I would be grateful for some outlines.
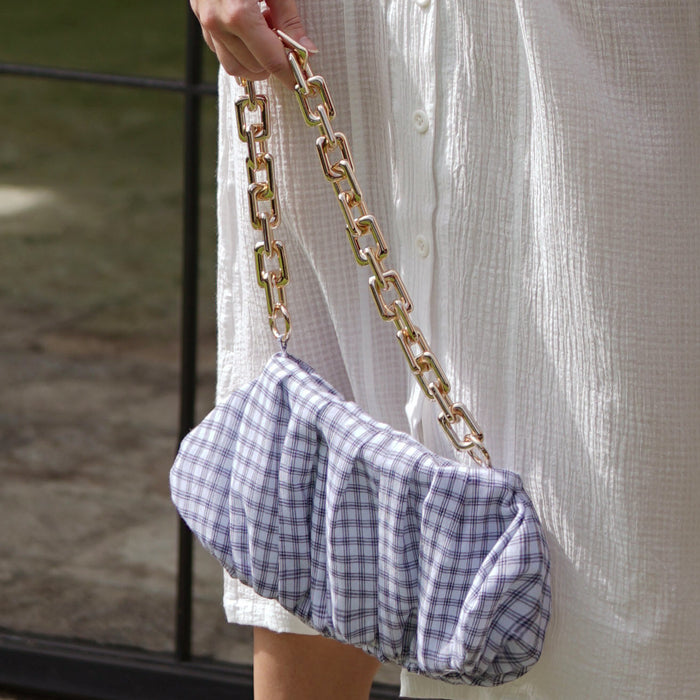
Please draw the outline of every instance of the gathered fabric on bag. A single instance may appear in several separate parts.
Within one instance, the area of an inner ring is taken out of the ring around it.
[[[397,663],[411,671],[453,683],[495,685],[520,677],[539,657],[549,614],[550,595],[548,550],[538,518],[517,474],[507,471],[468,467],[432,453],[411,437],[371,418],[354,403],[348,402],[308,366],[283,352],[270,359],[261,376],[220,404],[184,439],[171,473],[171,495],[184,521],[230,574],[265,597],[272,598],[321,634],[358,646],[380,660]]]

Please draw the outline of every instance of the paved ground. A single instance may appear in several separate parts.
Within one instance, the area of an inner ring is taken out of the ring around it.
[[[38,325],[36,319],[0,307],[3,321],[0,367],[0,533],[0,628],[138,646],[159,651],[172,649],[177,520],[168,495],[167,477],[176,441],[178,373],[178,350],[176,342],[114,341],[78,335],[67,326]],[[248,664],[252,657],[249,630],[225,624],[220,604],[221,574],[216,562],[200,548],[196,548],[194,653]],[[208,409],[213,397],[214,338],[205,336],[200,352],[201,367],[200,416]],[[390,669],[380,679],[392,683],[397,675]]]

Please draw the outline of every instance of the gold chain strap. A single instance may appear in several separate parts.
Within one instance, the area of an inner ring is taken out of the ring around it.
[[[333,187],[345,221],[347,232],[357,264],[371,267],[369,286],[381,318],[394,323],[397,337],[412,373],[428,398],[437,402],[440,409],[438,420],[455,447],[467,451],[476,463],[490,468],[490,457],[483,444],[483,434],[473,415],[463,404],[454,402],[449,398],[450,385],[441,366],[420,329],[411,320],[413,304],[401,276],[385,264],[389,249],[376,219],[370,212],[357,180],[351,151],[345,135],[333,130],[331,123],[335,116],[335,108],[324,78],[313,73],[308,63],[308,50],[281,32],[277,32],[288,51],[288,58],[296,80],[295,91],[305,123],[321,130],[316,145],[324,175]],[[265,96],[257,93],[254,82],[240,79],[246,94],[235,102],[239,138],[249,146],[246,161],[251,222],[254,229],[262,231],[263,240],[254,245],[258,283],[265,289],[270,327],[274,335],[285,346],[291,331],[291,322],[286,303],[286,286],[289,280],[284,244],[273,236],[280,220],[272,157],[267,148],[269,132],[268,102]]]

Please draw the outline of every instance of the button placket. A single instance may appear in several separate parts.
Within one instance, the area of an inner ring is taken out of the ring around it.
[[[427,237],[421,234],[418,234],[415,239],[415,247],[418,254],[421,258],[427,258],[430,254],[430,243]]]
[[[406,41],[405,63],[392,64],[391,69],[395,76],[393,83],[397,122],[404,125],[396,131],[398,153],[402,154],[397,164],[398,189],[401,194],[396,209],[396,222],[400,237],[401,271],[410,281],[415,298],[418,323],[425,332],[430,332],[430,301],[433,276],[433,218],[437,194],[435,190],[432,115],[435,97],[435,78],[432,59],[433,45],[426,41],[426,34],[436,35],[435,7],[430,0],[414,0],[408,32],[402,39]]]
[[[414,126],[417,131],[422,134],[427,132],[429,128],[429,119],[428,115],[425,111],[421,109],[416,109],[413,113],[412,117]]]

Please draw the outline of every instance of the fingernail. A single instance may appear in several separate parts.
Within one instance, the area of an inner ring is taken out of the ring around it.
[[[300,43],[311,53],[318,53],[319,50],[312,40],[306,35],[299,39],[299,43]]]

